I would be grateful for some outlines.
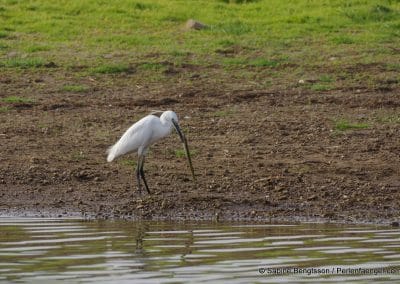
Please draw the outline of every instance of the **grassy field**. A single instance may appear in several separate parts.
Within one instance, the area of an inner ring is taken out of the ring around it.
[[[300,74],[308,67],[326,66],[336,70],[338,65],[382,63],[390,70],[400,71],[400,63],[392,58],[393,54],[397,55],[400,44],[400,0],[310,0],[288,1],[271,0],[257,1],[130,1],[126,0],[108,1],[85,0],[51,1],[35,0],[29,1],[3,0],[0,4],[0,66],[4,68],[40,68],[51,62],[62,68],[72,68],[78,65],[87,67],[87,73],[112,74],[129,71],[132,65],[139,66],[139,71],[146,73],[158,73],[166,68],[162,63],[167,60],[175,65],[192,64],[203,66],[217,64],[226,69],[278,69],[283,66],[296,66],[296,72]],[[184,31],[184,24],[190,17],[208,25],[207,29],[199,31]],[[312,88],[316,90],[328,90],[335,77]]]

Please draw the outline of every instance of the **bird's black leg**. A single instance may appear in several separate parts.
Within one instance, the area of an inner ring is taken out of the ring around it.
[[[141,195],[142,191],[141,193],[141,185],[140,178],[141,174],[140,171],[142,160],[142,156],[139,156],[139,157],[136,169],[135,171],[137,182],[139,194]]]
[[[144,160],[145,160],[144,156],[143,156],[141,164],[139,170],[140,170],[140,174],[142,178],[146,189],[148,193],[148,194],[152,194],[151,193],[148,186],[147,182],[145,178],[144,171],[143,166],[144,168]]]

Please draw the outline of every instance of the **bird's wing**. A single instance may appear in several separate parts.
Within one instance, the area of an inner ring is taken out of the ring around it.
[[[158,110],[152,110],[152,113],[151,111],[150,115],[154,115],[160,117],[161,115],[164,111]]]
[[[152,134],[152,130],[150,126],[152,122],[155,118],[150,116],[146,116],[146,117],[140,120],[130,127],[122,136],[116,143],[107,150],[108,156],[108,161],[111,161],[119,156],[123,155],[129,152],[136,150],[141,146],[145,145],[151,138]]]

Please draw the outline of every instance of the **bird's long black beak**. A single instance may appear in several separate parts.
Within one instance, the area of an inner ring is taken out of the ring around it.
[[[173,119],[172,118],[172,122],[182,142],[184,146],[185,151],[189,164],[190,168],[194,181],[196,181],[196,177],[195,176],[193,167],[191,159],[190,153],[185,135],[183,133],[180,128],[178,123]]]

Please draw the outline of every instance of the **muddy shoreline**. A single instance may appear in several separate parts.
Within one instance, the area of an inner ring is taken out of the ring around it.
[[[321,220],[325,222],[388,223],[398,221],[400,216],[400,125],[398,121],[400,94],[397,84],[385,89],[371,87],[314,91],[294,82],[268,87],[255,86],[227,78],[220,84],[216,84],[210,71],[207,75],[181,81],[173,78],[159,83],[138,83],[132,74],[77,79],[67,72],[55,68],[39,72],[23,71],[18,74],[5,71],[0,81],[1,97],[16,96],[30,98],[32,102],[2,103],[8,109],[0,113],[0,139],[2,154],[0,158],[0,215],[31,215],[48,217],[75,216],[94,218],[191,219],[198,220],[241,220]],[[176,154],[181,145],[177,136],[173,135],[152,147],[146,162],[145,169],[152,195],[138,195],[133,171],[136,155],[130,155],[112,163],[106,163],[105,151],[130,125],[154,109],[171,109],[177,112],[194,154],[193,161],[198,183],[193,183],[184,157]],[[89,87],[86,93],[63,92],[59,90],[67,83],[79,83]],[[368,125],[360,129],[339,130],[335,126],[340,119]]]

